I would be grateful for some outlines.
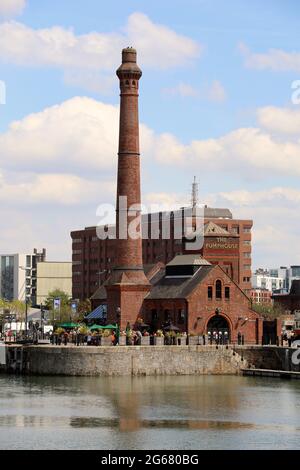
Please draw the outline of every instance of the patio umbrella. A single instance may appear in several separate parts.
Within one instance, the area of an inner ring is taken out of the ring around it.
[[[114,330],[118,328],[118,325],[114,325],[111,324],[103,326],[101,325],[94,325],[90,328],[91,330],[94,329],[105,329]]]
[[[103,326],[98,325],[94,325],[89,329],[92,331],[96,330],[103,329]]]
[[[167,325],[169,326],[162,328],[166,331],[180,331],[180,329],[174,325],[173,324],[169,324],[171,325]]]
[[[150,326],[148,324],[142,323],[136,323],[136,326],[142,328],[147,328]]]
[[[65,323],[60,325],[61,328],[68,328],[66,329],[70,328],[70,329],[79,327],[80,325],[76,323],[68,322],[70,323]]]

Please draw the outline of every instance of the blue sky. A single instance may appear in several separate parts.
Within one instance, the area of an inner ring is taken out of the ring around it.
[[[231,209],[235,216],[254,219],[253,266],[300,263],[299,235],[300,177],[299,142],[300,104],[292,103],[292,83],[300,78],[299,22],[300,5],[298,1],[216,0],[112,1],[86,0],[0,0],[0,77],[7,85],[6,105],[0,107],[0,146],[1,150],[0,191],[3,218],[13,221],[0,235],[1,251],[29,251],[33,246],[48,247],[50,259],[70,259],[70,230],[98,223],[95,214],[98,203],[114,201],[115,181],[117,116],[119,95],[115,70],[119,65],[121,48],[130,45],[138,48],[139,60],[144,72],[141,84],[140,106],[144,202],[186,203],[189,199],[190,187],[194,174],[199,180],[201,202]]]

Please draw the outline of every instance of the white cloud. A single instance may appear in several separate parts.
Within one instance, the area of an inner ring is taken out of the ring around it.
[[[174,30],[162,25],[153,23],[145,14],[139,13],[134,13],[129,18],[127,28],[127,36],[129,41],[138,49],[140,56],[140,62],[146,66],[164,69],[166,68],[186,65],[189,61],[199,57],[202,47],[195,41],[185,36],[177,34]]]
[[[98,78],[104,81],[105,89],[110,79],[104,75],[112,71],[120,64],[120,53],[122,48],[131,45],[137,48],[141,66],[155,67],[157,69],[166,69],[172,67],[182,66],[199,57],[202,48],[197,42],[166,27],[152,22],[147,16],[141,13],[132,13],[123,32],[104,33],[98,32],[92,32],[80,35],[76,35],[72,29],[68,29],[58,26],[42,29],[35,29],[14,21],[4,23],[0,25],[0,60],[23,66],[39,67],[44,66],[64,69],[66,83],[78,86],[83,86],[101,91],[101,84],[98,88],[95,84]]]
[[[300,122],[300,110],[298,109],[281,108],[270,106],[259,109],[257,113],[258,119],[259,124],[269,131],[276,133],[290,135],[288,134],[299,136]]]
[[[207,96],[210,101],[219,102],[224,102],[226,99],[226,92],[223,86],[220,81],[216,80],[214,80],[210,87],[209,87],[207,92]]]
[[[97,102],[90,98],[76,97],[60,104],[46,109],[41,112],[29,115],[20,121],[13,122],[6,133],[0,135],[0,148],[2,145],[2,151],[0,159],[0,166],[12,169],[40,172],[51,172],[56,171],[69,173],[78,172],[92,172],[96,169],[105,171],[113,169],[116,161],[118,134],[118,123],[119,113],[117,107]],[[9,154],[9,158],[4,157]]]
[[[44,205],[49,204],[53,205],[66,206],[74,205],[79,206],[89,203],[94,203],[95,207],[109,197],[113,197],[115,188],[115,184],[110,181],[102,181],[100,186],[99,181],[94,181],[69,174],[49,174],[29,175],[20,173],[18,177],[17,181],[10,181],[9,177],[0,174],[0,201],[9,205]]]
[[[279,49],[271,49],[264,53],[253,53],[245,44],[241,43],[239,46],[240,51],[244,57],[245,65],[248,68],[261,70],[268,69],[275,71],[287,71],[300,72],[300,52],[295,51],[289,52]]]
[[[242,128],[231,132],[217,139],[197,140],[192,142],[188,145],[182,145],[173,135],[161,135],[156,144],[153,150],[158,161],[162,163],[198,168],[204,171],[218,170],[233,173],[238,173],[245,178],[253,176],[258,177],[258,170],[267,171],[269,176],[275,174],[300,176],[300,142],[295,142],[287,140],[283,141],[273,137],[263,130],[258,128]]]
[[[0,134],[0,145],[1,151],[0,166],[5,169],[46,173],[60,172],[65,173],[92,174],[96,170],[109,175],[116,167],[119,117],[118,107],[101,103],[89,98],[75,97],[59,105],[48,108],[41,112],[30,115],[19,121],[13,122],[5,133]],[[157,134],[145,125],[141,125],[141,144],[143,158],[164,165],[176,165],[182,168],[197,168],[203,172],[224,171],[239,175],[245,179],[258,176],[259,171],[262,179],[273,175],[300,176],[300,140],[285,134],[278,135],[278,131],[290,130],[290,125],[285,119],[291,120],[289,111],[278,109],[269,110],[265,108],[258,110],[258,117],[261,125],[272,128],[272,133],[262,128],[243,128],[235,130],[218,138],[192,141],[185,145],[172,134],[165,133]],[[277,117],[273,122],[269,117],[270,113]]]
[[[26,0],[0,0],[0,16],[6,17],[10,17],[21,14],[22,13],[24,9],[26,4]]]

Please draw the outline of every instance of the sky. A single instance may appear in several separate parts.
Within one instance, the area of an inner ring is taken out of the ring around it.
[[[163,0],[102,1],[96,0],[0,0],[0,208],[1,214],[0,253],[31,252],[34,247],[47,249],[49,260],[71,260],[71,231],[98,224],[97,208],[100,204],[114,203],[116,187],[119,99],[118,81],[115,72],[120,64],[122,47],[131,46],[137,48],[139,64],[143,71],[140,87],[142,195],[146,209],[153,204],[184,205],[189,203],[193,176],[199,181],[199,201],[210,206],[230,208],[235,218],[253,219],[253,268],[300,264],[300,135],[300,34],[299,25],[300,3],[296,0]]]

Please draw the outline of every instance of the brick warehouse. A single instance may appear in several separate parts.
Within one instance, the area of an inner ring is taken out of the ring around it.
[[[116,240],[107,240],[99,244],[96,234],[95,228],[90,229],[89,242],[96,244],[86,248],[76,232],[72,232],[74,277],[78,276],[83,254],[88,267],[91,262],[98,269],[97,260],[101,259],[107,263],[104,282],[100,283],[101,270],[95,273],[99,275],[97,292],[93,296],[95,301],[107,305],[107,322],[118,322],[122,330],[128,323],[135,324],[138,318],[145,318],[151,325],[153,329],[158,328],[166,321],[173,321],[183,332],[202,334],[222,334],[232,341],[236,341],[240,333],[248,343],[259,343],[262,335],[262,323],[258,314],[251,310],[250,300],[239,285],[242,273],[247,278],[240,265],[241,251],[240,223],[230,224],[226,216],[220,220],[212,218],[205,220],[204,235],[204,243],[200,253],[185,254],[186,240],[149,240],[145,240],[142,248],[142,220],[140,212],[124,211],[120,204],[120,197],[127,197],[129,207],[135,203],[139,208],[141,203],[138,105],[139,83],[142,73],[136,62],[136,51],[130,47],[122,51],[122,64],[117,73],[120,82],[121,96],[116,221]],[[122,239],[121,233],[125,216],[126,228],[134,219],[138,221],[137,226],[138,237]],[[248,235],[247,248],[251,247],[251,221],[244,221],[243,233]],[[151,263],[144,268],[143,262],[144,258]],[[85,276],[89,269],[83,266]],[[247,260],[247,268],[251,268],[251,263]],[[87,294],[85,284],[82,294]],[[212,263],[203,258],[211,258]],[[159,247],[163,260],[159,259],[160,255]],[[178,211],[172,215],[176,218]],[[77,290],[74,284],[74,295]],[[231,214],[225,210],[225,215]]]

